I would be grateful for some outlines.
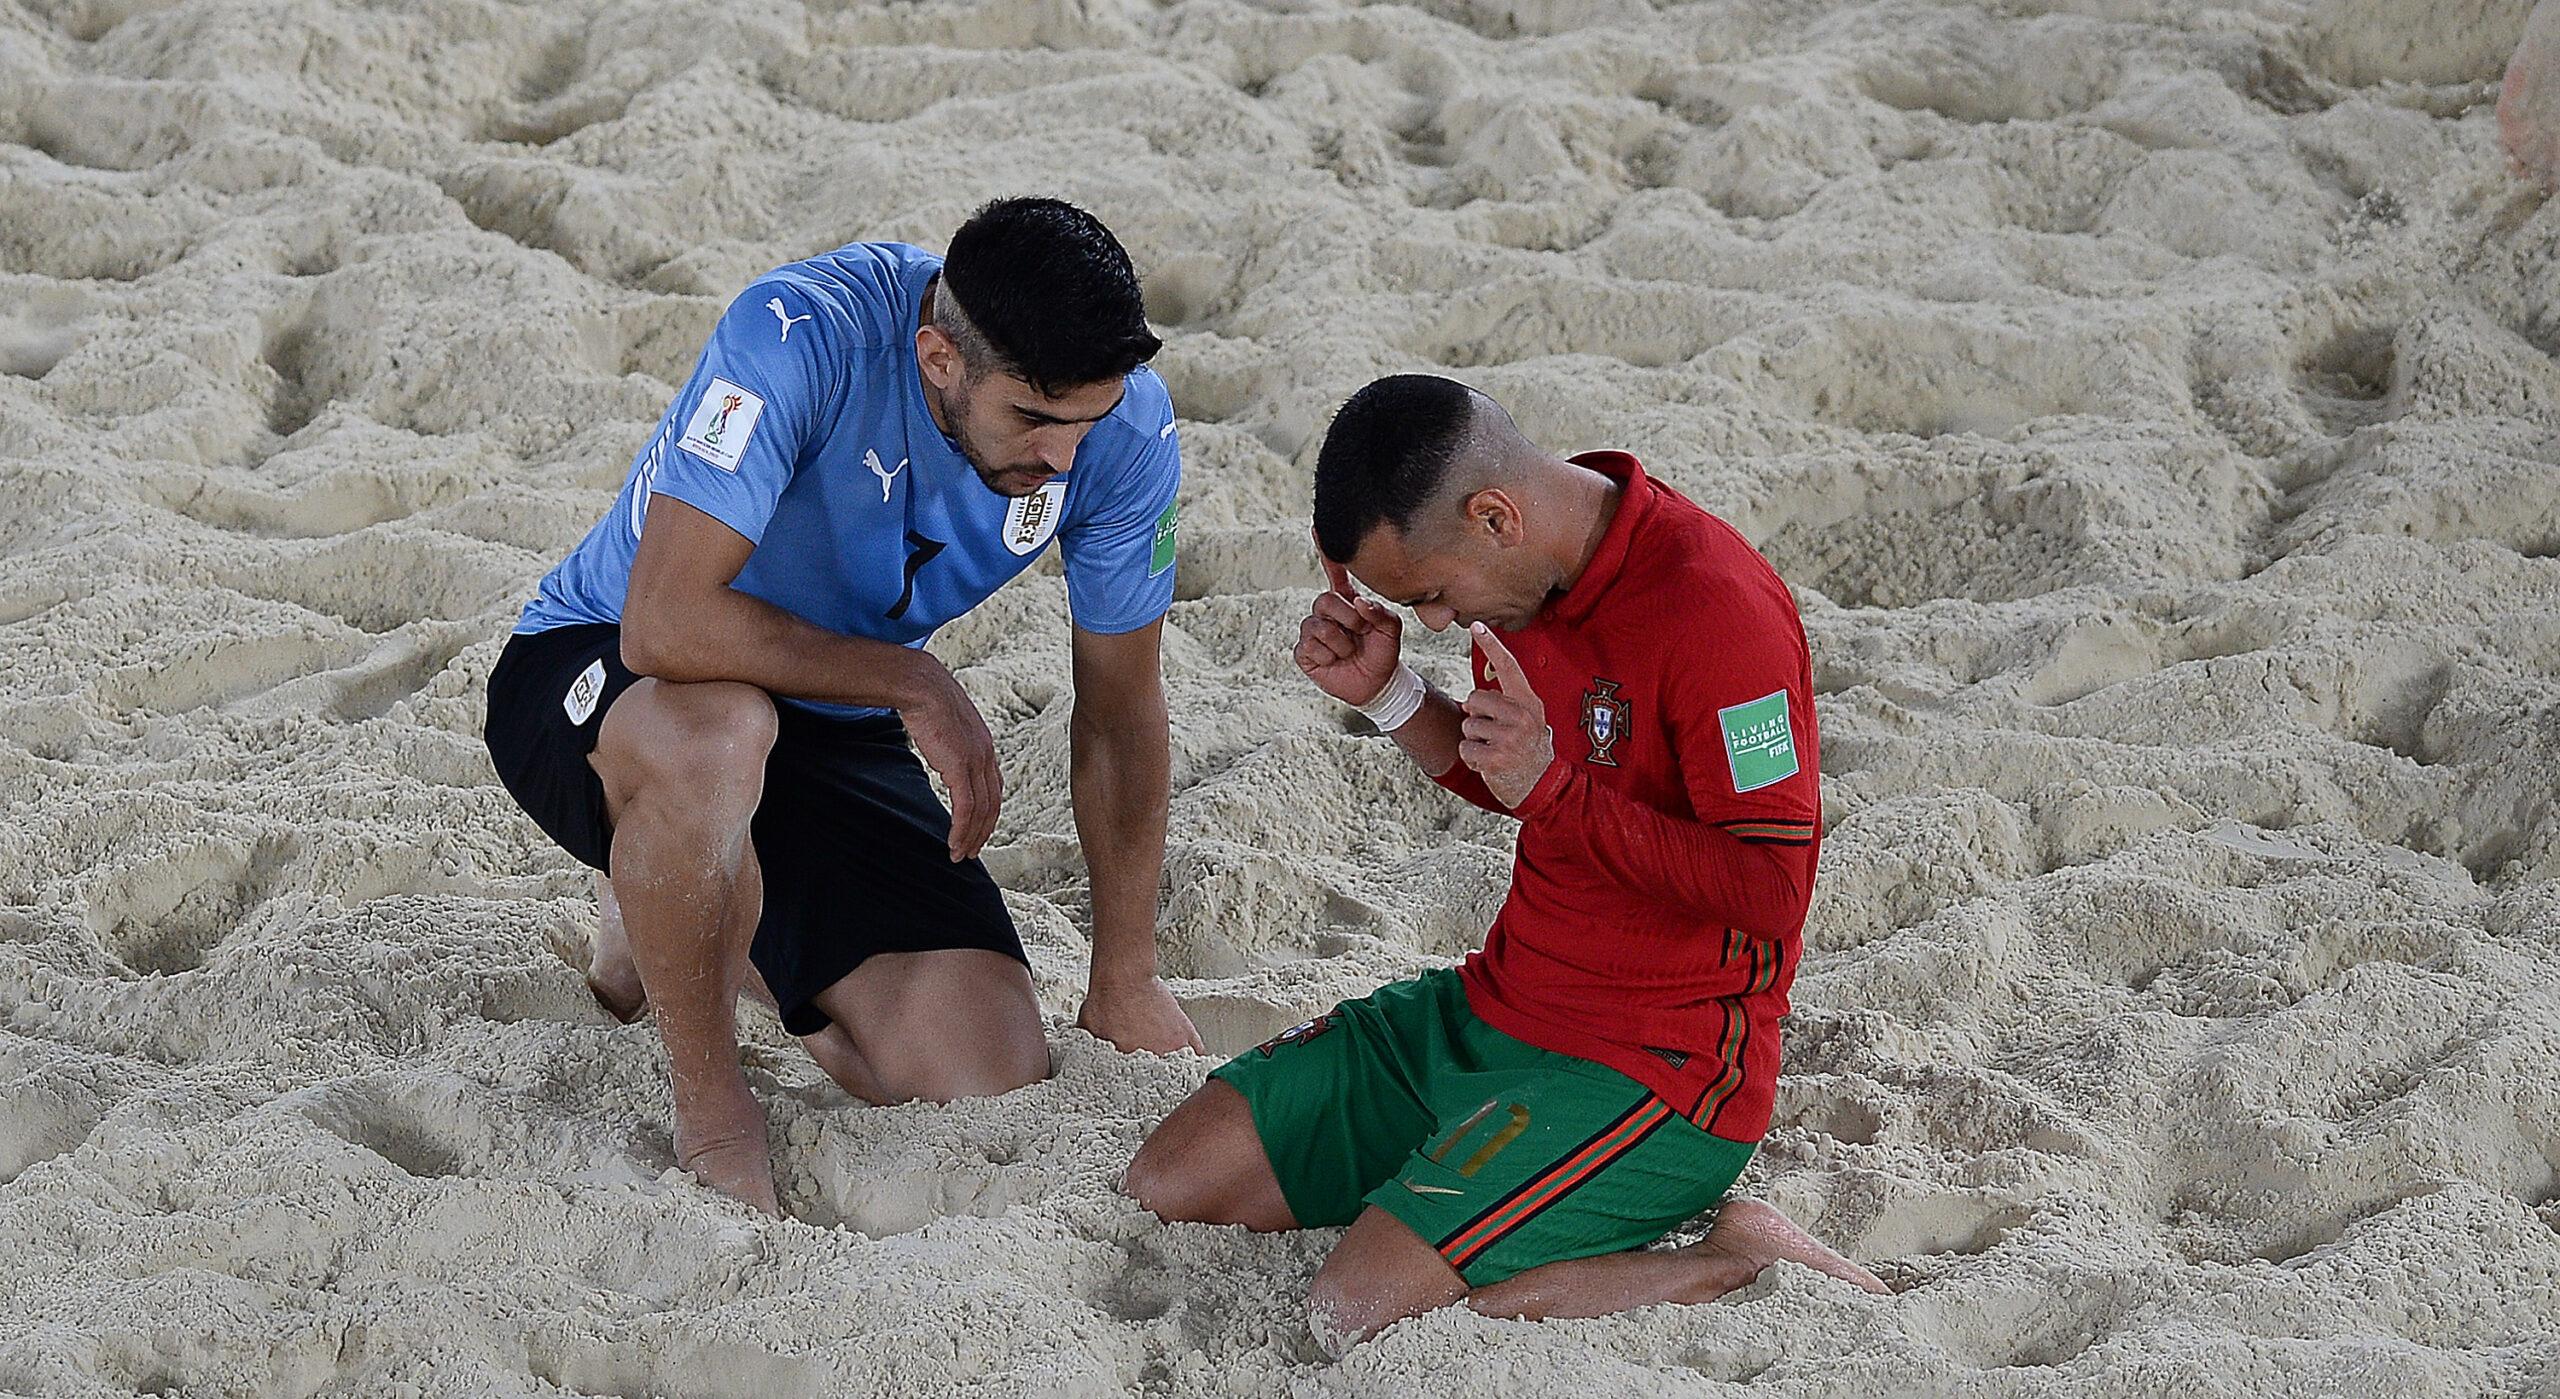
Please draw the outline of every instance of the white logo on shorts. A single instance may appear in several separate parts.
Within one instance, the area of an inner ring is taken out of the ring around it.
[[[581,672],[567,692],[562,707],[573,725],[584,725],[592,716],[597,708],[606,679],[606,667],[601,659],[597,659]]]

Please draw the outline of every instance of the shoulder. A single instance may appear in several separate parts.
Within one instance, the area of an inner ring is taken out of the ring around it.
[[[1126,375],[1124,393],[1118,406],[1090,430],[1079,454],[1079,467],[1093,466],[1108,474],[1134,469],[1151,473],[1172,470],[1176,461],[1173,409],[1168,388],[1152,370],[1142,366]]]
[[[922,249],[900,243],[857,243],[772,269],[749,284],[731,306],[730,315],[777,326],[797,316],[810,317],[812,340],[831,341],[849,349],[881,349],[907,346],[913,331],[913,314],[925,284],[939,269],[943,259]]]
[[[1655,492],[1648,517],[1630,552],[1645,596],[1667,600],[1676,625],[1691,635],[1711,638],[1722,647],[1766,645],[1800,655],[1804,649],[1802,625],[1790,590],[1767,561],[1736,528],[1665,485],[1648,480],[1647,487]]]

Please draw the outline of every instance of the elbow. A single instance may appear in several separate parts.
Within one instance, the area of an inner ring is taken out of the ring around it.
[[[627,607],[621,626],[619,646],[622,663],[635,674],[676,682],[701,678],[689,673],[692,668],[672,629],[655,608]]]
[[[1143,695],[1078,695],[1069,717],[1070,741],[1078,746],[1132,753],[1170,753],[1170,712],[1160,687]]]
[[[1733,924],[1746,938],[1766,942],[1779,942],[1801,934],[1805,921],[1801,916],[1789,921],[1781,921],[1774,919],[1757,920]]]
[[[1809,886],[1797,888],[1791,887],[1758,906],[1752,918],[1732,924],[1748,937],[1771,941],[1781,940],[1801,934],[1809,914],[1811,890]]]
[[[1742,870],[1729,872],[1734,876],[1695,886],[1687,903],[1696,914],[1758,940],[1780,940],[1800,934],[1809,914],[1812,891],[1812,871],[1798,871],[1776,860],[1762,860]]]

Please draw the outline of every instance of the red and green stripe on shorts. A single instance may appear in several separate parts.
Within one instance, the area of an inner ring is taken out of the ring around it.
[[[1627,1110],[1548,1167],[1494,1203],[1438,1244],[1438,1250],[1451,1267],[1461,1271],[1495,1244],[1533,1220],[1635,1148],[1673,1116],[1671,1108],[1658,1097],[1647,1092]]]

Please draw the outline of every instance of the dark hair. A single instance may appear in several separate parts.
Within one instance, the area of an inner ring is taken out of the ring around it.
[[[1155,355],[1162,343],[1147,327],[1139,282],[1124,248],[1092,214],[1058,199],[1010,197],[986,203],[952,235],[942,282],[1003,368],[1046,394],[1119,378]]]
[[[1438,494],[1471,422],[1474,409],[1472,391],[1456,381],[1431,375],[1407,374],[1376,379],[1353,395],[1336,414],[1321,447],[1315,473],[1314,529],[1321,551],[1335,563],[1349,563],[1371,531],[1382,523],[1406,533],[1419,510]]]

